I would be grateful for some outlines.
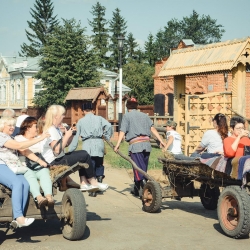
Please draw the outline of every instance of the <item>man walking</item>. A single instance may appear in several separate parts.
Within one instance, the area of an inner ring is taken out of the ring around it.
[[[72,141],[69,147],[69,152],[74,151],[78,144],[79,135],[83,142],[82,149],[86,150],[90,155],[96,171],[96,177],[99,183],[103,181],[101,180],[105,177],[104,172],[103,160],[104,158],[104,144],[103,137],[109,141],[113,133],[112,126],[107,120],[100,116],[95,115],[93,110],[93,106],[91,102],[83,103],[83,109],[84,117],[79,120],[77,124],[77,132]]]
[[[151,150],[150,137],[152,132],[156,137],[159,141],[161,146],[165,148],[165,144],[162,139],[162,138],[157,131],[153,126],[153,123],[149,117],[145,114],[137,110],[138,106],[138,101],[134,97],[127,101],[126,105],[128,112],[123,117],[122,121],[119,135],[117,143],[114,149],[115,152],[117,152],[119,148],[121,142],[125,134],[125,140],[129,143],[129,147],[128,151],[131,158],[136,164],[140,168],[146,173],[148,168],[148,163]],[[146,180],[144,176],[136,170],[133,169],[134,173],[134,183],[135,181],[134,190],[130,192],[135,196],[139,196],[140,186],[142,189]]]
[[[25,108],[24,108],[20,110],[21,114],[20,117],[19,115],[16,121],[16,126],[14,131],[12,135],[13,137],[17,135],[17,133],[18,135],[20,131],[20,127],[22,123],[28,116],[28,110]]]

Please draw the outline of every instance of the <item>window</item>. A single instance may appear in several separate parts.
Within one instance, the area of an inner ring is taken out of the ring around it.
[[[14,85],[12,82],[11,87],[11,98],[10,96],[11,101],[13,101],[14,103],[15,97],[15,93],[14,89],[15,91]]]
[[[6,101],[6,87],[7,86],[3,85],[1,87],[1,99],[2,101]]]
[[[21,89],[20,80],[18,80],[17,85],[17,90],[16,99],[19,100],[21,99]]]

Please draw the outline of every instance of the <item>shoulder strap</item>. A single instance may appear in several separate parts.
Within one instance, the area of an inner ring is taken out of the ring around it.
[[[56,157],[61,154],[62,150],[62,138],[60,138],[53,147],[52,149],[55,157]],[[59,143],[60,145],[59,153],[57,155],[55,152],[55,148],[56,148]]]

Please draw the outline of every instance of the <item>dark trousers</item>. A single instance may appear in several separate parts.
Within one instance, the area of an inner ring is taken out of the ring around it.
[[[131,153],[130,151],[130,156],[132,160],[136,163],[137,166],[145,172],[147,172],[148,167],[148,163],[150,154],[150,152],[148,152],[142,151],[144,152],[136,153]],[[137,170],[133,169],[134,175],[134,181],[140,181],[146,178],[140,173]]]
[[[67,165],[71,166],[78,162],[85,163],[86,163],[90,166],[87,168],[81,168],[79,171],[79,176],[84,176],[88,179],[94,177],[95,177],[95,172],[94,168],[90,155],[84,150],[78,150],[80,151],[75,151],[68,153],[66,153],[63,157],[55,159],[51,164],[52,165]]]
[[[104,157],[91,157],[92,163],[94,167],[96,176],[97,178],[101,176],[104,176],[104,170],[103,161]]]

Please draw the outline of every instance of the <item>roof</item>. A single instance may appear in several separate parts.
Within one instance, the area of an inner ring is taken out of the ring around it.
[[[9,73],[15,71],[21,70],[26,71],[38,71],[39,69],[39,63],[40,57],[11,57],[1,56],[2,59]]]
[[[66,96],[64,101],[75,100],[85,100],[95,102],[97,98],[100,93],[100,92],[104,92],[107,97],[107,94],[103,87],[83,87],[81,88],[73,88],[68,92],[67,96]]]
[[[122,91],[125,92],[130,92],[131,90],[132,89],[127,86],[123,84],[122,85]],[[119,84],[117,84],[117,91],[119,91],[120,87],[119,89]],[[115,91],[115,86],[112,86],[112,91]]]
[[[193,43],[192,39],[182,39],[183,43],[185,43],[186,46],[189,46],[194,45],[194,41]]]
[[[216,43],[205,45],[201,45],[182,49],[174,50],[168,59],[163,66],[158,76],[169,76],[190,74],[217,71],[230,70],[234,67],[240,62],[246,65],[246,63],[250,63],[250,56],[248,57],[250,53],[250,38],[248,37],[246,38],[230,40],[223,42]]]
[[[101,72],[101,74],[103,74],[105,76],[117,77],[119,75],[116,73],[102,68],[98,68],[97,71]]]

